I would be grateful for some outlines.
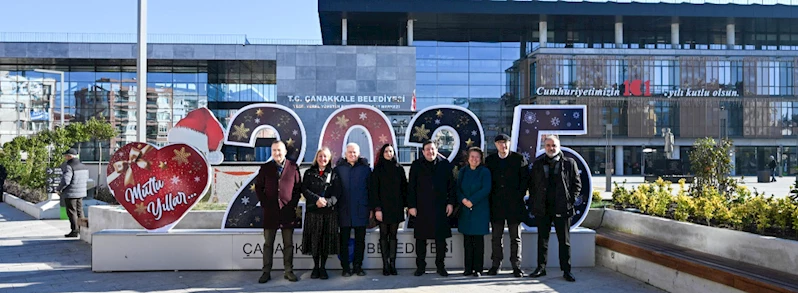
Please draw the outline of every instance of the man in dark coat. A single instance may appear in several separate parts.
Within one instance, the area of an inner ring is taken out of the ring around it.
[[[342,276],[348,277],[354,274],[361,276],[367,275],[362,268],[365,250],[365,233],[371,216],[368,205],[368,182],[372,171],[365,158],[360,158],[360,147],[354,143],[349,143],[346,148],[345,159],[340,160],[334,170],[334,180],[332,184],[332,195],[338,199],[337,207],[340,230],[340,258],[342,269]],[[351,272],[349,264],[349,245],[350,233],[354,228],[355,234],[354,258]]]
[[[292,282],[298,281],[297,277],[293,272],[293,254],[294,250],[293,239],[293,223],[296,218],[296,210],[301,194],[301,179],[298,166],[295,162],[286,159],[286,146],[283,142],[278,140],[271,144],[272,159],[261,166],[255,182],[256,193],[263,209],[263,222],[265,243],[263,247],[263,274],[259,279],[259,283],[265,283],[269,281],[272,268],[274,249],[274,242],[276,237],[277,229],[281,229],[283,243],[284,267],[284,278]]]
[[[410,169],[408,191],[408,213],[412,216],[416,217],[414,230],[417,269],[413,275],[420,276],[424,274],[426,266],[426,240],[435,239],[437,273],[442,276],[448,276],[444,263],[447,248],[446,239],[452,236],[448,217],[453,213],[453,207],[456,202],[456,186],[453,171],[453,165],[446,159],[438,155],[436,143],[428,141],[423,144],[423,151],[424,157],[413,162]]]
[[[571,272],[570,257],[570,234],[571,218],[574,214],[574,201],[580,195],[581,187],[580,175],[576,161],[563,155],[560,149],[560,142],[558,137],[554,135],[545,137],[544,143],[546,154],[533,163],[529,188],[530,195],[527,204],[537,220],[538,226],[538,267],[529,277],[538,277],[546,275],[546,269],[549,237],[552,221],[559,241],[559,259],[561,269],[564,273],[562,277],[571,282],[576,280]]]
[[[63,154],[66,161],[60,167],[62,171],[61,180],[58,189],[61,198],[63,198],[66,205],[67,216],[69,220],[72,231],[64,236],[68,238],[78,237],[79,231],[78,220],[83,218],[83,204],[82,199],[87,196],[87,185],[89,177],[89,172],[87,167],[79,161],[77,149],[70,149]]]
[[[490,207],[492,232],[492,265],[487,275],[496,275],[500,269],[503,258],[503,235],[505,224],[509,228],[511,244],[511,250],[510,259],[515,277],[523,277],[524,273],[521,269],[522,250],[521,237],[521,224],[526,212],[524,202],[529,178],[527,161],[525,157],[509,150],[510,138],[506,134],[500,134],[494,140],[498,153],[487,156],[486,165],[490,171],[491,179]]]

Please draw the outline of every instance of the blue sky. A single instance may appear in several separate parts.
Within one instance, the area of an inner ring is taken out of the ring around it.
[[[148,0],[148,30],[150,34],[245,34],[250,38],[317,40],[321,38],[317,8],[317,0],[225,0],[221,1],[203,0]],[[0,32],[116,33],[136,33],[137,0],[67,0],[4,1],[0,13]]]

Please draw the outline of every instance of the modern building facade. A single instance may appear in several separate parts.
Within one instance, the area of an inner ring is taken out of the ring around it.
[[[798,100],[796,96],[798,49],[798,4],[783,2],[637,2],[414,0],[318,0],[322,42],[287,46],[232,37],[184,40],[154,37],[148,48],[147,139],[154,144],[165,144],[167,131],[190,110],[206,106],[214,112],[225,127],[236,110],[252,103],[277,103],[294,109],[302,118],[311,142],[315,141],[328,114],[345,103],[320,101],[313,98],[343,95],[364,95],[390,97],[391,103],[372,103],[391,118],[400,142],[412,114],[410,100],[415,91],[418,109],[442,103],[469,107],[480,118],[487,137],[511,132],[513,107],[520,104],[588,104],[588,135],[562,138],[564,144],[580,152],[596,174],[630,175],[654,172],[664,151],[664,131],[674,134],[676,147],[670,157],[684,162],[688,170],[688,154],[695,139],[705,137],[733,139],[736,147],[732,154],[736,175],[753,175],[767,164],[771,155],[778,157],[783,174],[798,172]],[[81,149],[85,160],[107,159],[108,153],[94,152],[98,144],[110,151],[136,138],[135,37],[129,40],[0,34],[0,86],[4,111],[44,111],[50,125],[57,119],[60,102],[58,77],[32,71],[38,69],[65,71],[65,114],[71,122],[100,116],[117,126],[121,135],[111,141],[86,143]],[[250,163],[266,160],[273,133],[263,132],[255,148],[227,146],[223,149],[227,164]],[[45,91],[46,107],[36,106],[10,84],[24,80],[55,88]],[[0,129],[17,131],[17,125],[37,125],[33,118],[3,114]],[[413,148],[400,147],[400,160],[408,162],[415,158]],[[3,133],[3,140],[28,133]]]
[[[616,175],[653,173],[664,168],[663,164],[664,131],[674,134],[676,148],[669,158],[681,160],[689,171],[688,153],[695,139],[705,137],[733,139],[736,146],[732,155],[737,175],[752,175],[765,168],[771,155],[779,159],[783,174],[794,174],[798,169],[796,154],[798,117],[795,91],[798,55],[798,3],[786,1],[493,1],[447,0],[413,1],[319,0],[319,8],[323,37],[326,44],[361,44],[413,46],[417,51],[417,83],[419,103],[451,103],[465,105],[479,113],[488,132],[508,132],[513,106],[519,104],[588,104],[589,135],[562,138],[563,144],[580,151],[597,175],[608,170]],[[480,104],[498,105],[502,107],[482,108]]]

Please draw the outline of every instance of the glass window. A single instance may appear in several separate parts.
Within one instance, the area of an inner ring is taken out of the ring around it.
[[[469,72],[469,60],[438,60],[438,66],[437,71],[442,72]]]
[[[445,59],[469,59],[469,48],[465,47],[438,47],[437,54],[436,58]]]
[[[437,74],[435,73],[419,72],[416,75],[416,80],[417,84],[433,84],[431,85],[437,84]]]
[[[474,59],[498,60],[502,59],[501,48],[495,47],[492,48],[488,47],[470,47],[469,54],[469,58],[473,60]]]
[[[431,59],[417,59],[416,62],[416,68],[417,72],[433,72],[437,71],[437,60]]]
[[[439,85],[438,88],[438,97],[468,97],[469,86],[451,86]]]
[[[503,88],[502,86],[469,86],[469,97],[474,98],[499,98],[502,96]]]
[[[443,85],[469,85],[469,77],[467,73],[438,73],[438,84]]]
[[[500,73],[469,73],[469,83],[472,85],[502,85],[504,81],[504,74]]]
[[[469,63],[469,72],[503,72],[500,60],[471,60]]]

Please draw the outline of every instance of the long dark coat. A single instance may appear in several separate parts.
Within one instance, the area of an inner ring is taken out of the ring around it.
[[[339,161],[334,170],[334,180],[332,186],[333,192],[332,196],[336,197],[338,201],[335,208],[338,210],[339,226],[343,227],[364,227],[368,226],[369,220],[368,193],[368,182],[372,171],[367,162],[364,158],[360,158],[354,165],[349,164],[345,159]]]
[[[443,239],[452,237],[450,223],[446,213],[446,205],[450,204],[454,207],[456,200],[456,186],[453,171],[453,165],[444,158],[439,157],[430,163],[424,157],[413,162],[410,169],[408,189],[408,208],[417,208],[417,216],[415,220],[414,235],[416,239]]]
[[[382,211],[383,223],[390,224],[397,224],[404,221],[404,209],[406,205],[407,189],[408,184],[406,175],[404,169],[401,165],[388,161],[384,161],[376,166],[371,176],[369,193],[370,203],[370,208],[376,211]]]
[[[256,193],[263,209],[264,214],[263,225],[264,229],[295,228],[293,224],[296,220],[296,208],[301,197],[301,179],[298,167],[295,162],[286,159],[282,175],[278,175],[278,164],[272,160],[262,165],[257,176],[255,183]]]
[[[490,207],[490,221],[502,221],[506,220],[517,221],[521,221],[526,218],[526,211],[524,203],[524,197],[527,191],[529,176],[528,163],[525,157],[515,152],[511,151],[505,159],[504,166],[501,166],[502,161],[498,154],[493,154],[487,157],[485,165],[490,170],[491,178]]]
[[[490,233],[489,230],[490,225],[489,218],[489,203],[487,199],[491,189],[491,175],[489,170],[483,166],[479,166],[475,170],[471,170],[470,166],[466,166],[459,171],[457,185],[458,205],[460,205],[460,212],[458,224],[458,230],[465,235],[486,235]],[[468,199],[473,205],[471,209],[467,208],[462,202],[463,199]]]
[[[334,180],[332,167],[327,166],[322,174],[319,174],[319,170],[318,166],[312,166],[307,170],[305,171],[302,182],[302,191],[306,201],[306,213],[312,213],[325,214],[332,213],[337,202],[337,199],[332,194],[331,185]],[[317,208],[316,203],[321,196],[327,200],[327,205],[322,208]]]
[[[575,214],[574,207],[575,199],[580,195],[581,189],[581,178],[578,172],[578,167],[575,160],[559,154],[561,158],[558,163],[561,171],[556,184],[554,211],[547,211],[546,195],[548,184],[545,173],[544,166],[546,163],[546,155],[542,156],[533,162],[529,190],[530,196],[527,202],[530,211],[536,216],[545,216],[547,213],[555,215],[559,214],[565,217],[571,217]]]

